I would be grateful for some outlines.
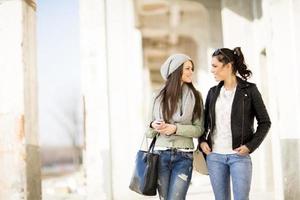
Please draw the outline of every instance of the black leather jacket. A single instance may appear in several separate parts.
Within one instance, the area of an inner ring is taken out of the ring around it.
[[[247,146],[251,153],[260,145],[268,132],[271,125],[271,122],[265,106],[260,93],[257,88],[255,84],[245,81],[237,77],[238,82],[235,94],[232,105],[231,118],[232,140],[232,150],[240,146],[245,144]],[[208,93],[205,104],[205,110],[204,114],[205,120],[204,124],[205,132],[199,139],[199,144],[204,141],[206,141],[212,149],[212,137],[213,131],[215,127],[215,104],[220,92],[220,90],[224,83],[222,80],[218,85],[211,88]],[[257,120],[257,128],[255,132],[253,127],[254,121],[254,116]]]

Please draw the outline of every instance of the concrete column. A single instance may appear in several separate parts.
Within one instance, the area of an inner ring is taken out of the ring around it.
[[[107,42],[106,7],[106,1],[90,0],[91,1],[81,0],[80,3],[80,40],[81,56],[82,78],[82,93],[84,98],[85,108],[85,145],[84,164],[86,173],[87,195],[87,200],[91,200],[104,199],[102,200],[112,199],[112,182],[111,178],[112,174],[111,139],[110,116],[110,102],[109,104],[110,95],[108,87]]]
[[[299,81],[298,77],[299,73],[298,59],[299,49],[299,40],[297,36],[299,32],[299,2],[291,0],[285,1],[281,0],[277,1],[273,0],[268,0],[269,10],[270,26],[272,31],[270,55],[272,59],[272,69],[274,88],[274,93],[276,96],[276,102],[278,118],[278,122],[276,126],[280,139],[281,150],[282,168],[281,175],[282,173],[284,199],[297,199],[300,194],[300,174],[299,176],[300,166],[299,151],[300,137],[299,133],[300,127],[299,122],[300,116],[299,103]]]
[[[34,0],[11,0],[9,1],[0,1],[0,62],[0,102],[0,193],[0,199],[11,200],[23,199],[34,200],[41,199],[41,183],[40,164],[39,149],[37,135],[37,94],[36,66],[35,19],[36,4]]]
[[[295,41],[297,41],[296,36],[297,30],[298,30],[295,17],[293,14],[293,5],[292,0],[285,1],[281,0],[280,1],[270,0],[269,5],[269,14],[272,32],[271,43],[270,47],[273,49],[269,52],[272,57],[274,76],[277,85],[278,101],[278,106],[281,111],[280,115],[281,119],[281,129],[280,136],[283,138],[300,138],[295,130],[300,130],[299,123],[298,124],[300,112],[297,98],[291,98],[291,95],[296,96],[299,87],[298,74],[298,60]],[[294,113],[294,117],[290,119],[290,113]],[[295,90],[295,93],[290,92]],[[289,90],[285,89],[289,87]]]
[[[300,1],[294,0],[292,2],[291,9],[293,9],[293,20],[292,18],[294,31],[293,31],[295,43],[294,42],[295,50],[295,55],[300,55],[300,38],[298,37],[300,33]],[[299,157],[297,157],[298,169],[296,168],[293,173],[299,174],[298,175],[297,179],[295,182],[296,185],[292,188],[290,189],[295,189],[294,195],[299,198],[300,194],[300,168],[300,161]],[[300,128],[298,125],[298,130],[296,135],[295,133],[295,138],[297,141],[298,154],[296,152],[295,155],[300,155]],[[300,100],[300,93],[299,89],[298,89],[296,95],[296,98],[299,103]],[[299,112],[300,106],[297,104],[298,115],[297,116],[298,118],[297,120],[299,123],[300,119]],[[300,74],[300,70],[299,67],[296,67],[296,74]],[[298,78],[297,80],[297,88],[298,88],[300,87],[300,81]],[[299,57],[295,56],[296,63],[299,63]],[[298,190],[294,188],[297,186]]]
[[[108,199],[134,199],[137,195],[132,192],[128,188],[135,160],[135,155],[140,146],[144,131],[146,115],[144,111],[143,100],[143,86],[146,85],[143,80],[144,75],[142,61],[141,36],[134,26],[134,14],[132,2],[128,1],[118,0],[115,1],[81,0],[80,5],[81,62],[82,68],[82,79],[83,93],[85,100],[85,128],[86,142],[85,165],[87,181],[87,194],[89,200]]]
[[[109,78],[111,124],[112,158],[112,175],[114,200],[136,199],[140,197],[128,189],[134,166],[136,153],[139,148],[145,129],[147,126],[144,102],[145,97],[143,96],[144,92],[145,80],[143,80],[142,43],[141,34],[135,27],[134,10],[133,1],[116,0],[112,1],[107,1],[107,40],[108,46],[107,50],[108,54]]]
[[[298,58],[299,57],[295,56],[300,54],[300,38],[298,37],[300,33],[300,1],[296,0],[293,0],[290,5],[290,9],[292,9],[292,23],[293,33],[294,47],[295,51],[294,56],[295,61],[293,62],[297,63],[299,62]],[[300,92],[298,89],[296,94],[298,101],[300,98]],[[300,70],[299,67],[296,67],[296,74],[300,74]],[[297,81],[297,85],[299,89],[300,84],[300,80],[298,78]],[[298,113],[300,108],[300,107],[297,103],[297,107]],[[296,116],[298,117],[297,121],[300,121],[300,116],[298,115]],[[297,138],[300,139],[300,135],[299,133]],[[298,114],[300,114],[299,112]]]

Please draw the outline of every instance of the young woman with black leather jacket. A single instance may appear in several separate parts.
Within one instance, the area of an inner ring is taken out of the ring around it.
[[[205,134],[199,138],[199,144],[200,148],[206,155],[206,159],[210,178],[216,200],[228,200],[231,198],[230,189],[230,178],[232,181],[234,200],[245,200],[249,199],[249,195],[252,175],[252,163],[250,155],[263,141],[271,125],[271,122],[262,98],[255,84],[246,81],[252,74],[245,63],[243,54],[238,46],[233,50],[226,48],[217,49],[212,56],[212,67],[211,71],[219,84],[211,88],[208,93],[205,104],[205,120],[204,124],[205,130]],[[256,131],[254,130],[254,117],[257,121]]]

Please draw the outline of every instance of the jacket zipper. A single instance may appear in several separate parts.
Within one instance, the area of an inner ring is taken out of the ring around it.
[[[242,120],[242,130],[241,143],[241,147],[243,145],[243,141],[244,131],[244,109],[245,105],[244,107],[245,102],[245,98],[247,95],[248,94],[244,94],[242,108],[242,113],[243,111],[242,117],[243,115]]]
[[[212,130],[212,121],[211,112],[209,112],[210,120],[210,129],[208,129],[208,132],[206,136],[206,141],[208,138],[208,137],[210,134]]]

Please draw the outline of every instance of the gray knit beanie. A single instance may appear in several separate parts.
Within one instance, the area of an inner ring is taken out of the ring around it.
[[[191,62],[191,58],[188,56],[184,54],[174,54],[170,56],[169,56],[167,60],[165,61],[161,67],[160,71],[162,76],[164,80],[167,80],[168,76],[172,73],[185,62],[190,60]]]

